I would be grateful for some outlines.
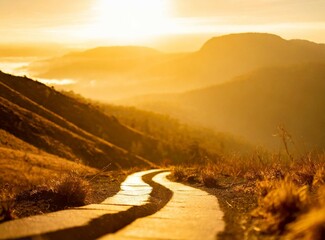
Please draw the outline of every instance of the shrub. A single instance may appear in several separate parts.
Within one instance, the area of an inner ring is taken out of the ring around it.
[[[45,201],[48,206],[48,210],[54,211],[70,207],[80,206],[86,204],[86,198],[90,191],[89,183],[79,176],[75,174],[69,174],[65,175],[59,179],[55,179],[42,186],[34,186],[30,189],[19,193],[16,197],[16,201],[20,202],[23,201],[34,202],[39,204]]]
[[[201,175],[202,181],[205,186],[209,188],[218,187],[218,182],[215,174],[214,171],[213,171],[209,169],[204,169],[201,173]]]
[[[85,204],[85,201],[88,194],[89,194],[90,188],[89,184],[85,180],[80,177],[79,176],[70,174],[70,175],[65,176],[62,180],[58,181],[57,185],[55,187],[54,191],[56,194],[56,201],[58,205],[65,206],[80,206]]]
[[[180,166],[176,166],[173,171],[173,177],[174,177],[176,181],[180,182],[184,180],[187,175],[185,172],[185,171],[184,167]]]
[[[286,225],[296,220],[297,217],[308,210],[307,187],[303,187],[299,188],[293,183],[287,180],[285,180],[279,183],[278,187],[270,191],[265,197],[260,200],[259,207],[253,211],[253,216],[262,218],[263,220],[260,225],[260,229],[264,232],[269,233],[282,233],[285,229]]]

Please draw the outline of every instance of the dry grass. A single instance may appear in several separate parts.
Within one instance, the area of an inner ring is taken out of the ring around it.
[[[180,166],[176,166],[173,170],[173,175],[176,181],[180,182],[184,181],[186,176],[186,172],[185,169]]]
[[[88,182],[81,177],[75,174],[67,174],[59,179],[49,179],[49,183],[45,185],[39,186],[33,186],[29,189],[18,193],[15,197],[16,203],[25,201],[29,201],[39,203],[41,202],[49,205],[47,207],[49,211],[53,211],[70,207],[81,206],[86,203],[86,198],[90,193],[91,190]]]
[[[0,223],[4,221],[8,221],[16,218],[15,214],[13,212],[14,202],[14,198],[11,197],[3,193],[2,193],[0,197],[1,198],[0,205]]]
[[[214,170],[213,172],[213,168],[209,167],[211,168],[204,169],[202,170],[201,175],[202,180],[203,184],[207,187],[218,187],[217,175],[216,174]]]
[[[19,217],[33,205],[40,205],[40,209],[46,209],[43,211],[52,211],[65,208],[65,207],[81,205],[85,203],[86,196],[90,193],[90,189],[86,179],[95,174],[97,170],[73,162],[48,154],[42,153],[38,154],[5,148],[0,147],[0,221],[9,220],[13,218],[17,215]],[[37,213],[31,212],[26,215],[33,215]]]
[[[89,183],[79,176],[70,174],[64,177],[56,186],[55,191],[59,197],[60,198],[60,202],[66,205],[67,206],[80,206],[85,204],[85,202],[86,198],[90,191]]]
[[[263,153],[257,153],[250,157],[245,157],[234,156],[218,160],[213,163],[211,162],[204,165],[182,166],[175,167],[172,176],[177,181],[188,181],[188,178],[194,176],[204,186],[212,188],[230,188],[236,192],[245,193],[249,192],[254,194],[258,200],[256,203],[256,209],[246,216],[246,226],[244,226],[247,239],[272,236],[272,239],[324,239],[325,199],[325,154],[311,154],[297,158],[290,155],[270,155]]]
[[[257,224],[259,226],[254,228],[256,230],[261,231],[264,233],[276,234],[280,234],[284,232],[286,225],[296,220],[299,215],[308,211],[309,206],[307,194],[307,189],[305,186],[300,188],[296,186],[293,182],[286,180],[280,182],[274,189],[268,192],[265,196],[260,199],[259,203],[258,208],[253,211],[253,216],[260,219]]]

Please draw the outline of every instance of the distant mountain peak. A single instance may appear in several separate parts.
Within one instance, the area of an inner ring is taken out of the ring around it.
[[[274,34],[266,33],[259,33],[250,32],[246,33],[239,33],[224,35],[216,37],[214,37],[209,40],[202,46],[201,51],[205,50],[210,49],[219,45],[228,44],[232,44],[236,43],[238,44],[250,42],[257,42],[255,41],[262,42],[272,42],[270,41],[277,42],[283,42],[287,40],[285,40],[279,36]]]

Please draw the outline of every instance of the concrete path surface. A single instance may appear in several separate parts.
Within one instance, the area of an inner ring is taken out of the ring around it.
[[[63,229],[72,228],[79,226],[87,225],[92,219],[95,219],[107,214],[113,214],[127,210],[134,206],[138,206],[146,204],[149,199],[149,195],[153,189],[142,180],[142,176],[161,170],[150,170],[141,172],[135,173],[127,177],[125,181],[121,185],[121,190],[114,196],[105,200],[100,204],[93,204],[78,208],[60,211],[47,214],[34,216],[11,221],[0,224],[0,239],[13,239],[34,236],[31,238],[36,238],[35,236],[40,235],[44,233],[56,231]]]
[[[216,239],[217,234],[223,230],[225,226],[223,219],[223,213],[220,209],[217,199],[213,196],[201,190],[186,186],[182,184],[169,181],[166,177],[169,173],[167,172],[156,175],[152,180],[168,188],[173,191],[173,196],[169,203],[166,206],[156,213],[145,218],[138,219],[128,226],[115,233],[100,238],[101,240],[120,239],[202,239],[206,240],[211,239]]]
[[[55,212],[48,214],[19,219],[0,224],[0,239],[58,239],[62,240],[69,239],[87,240],[98,239],[104,240],[111,239],[215,239],[218,233],[224,229],[223,214],[220,209],[216,198],[201,190],[170,181],[165,177],[171,173],[160,170],[150,170],[131,174],[121,185],[121,190],[114,196],[105,200],[100,204],[93,204],[78,208]]]

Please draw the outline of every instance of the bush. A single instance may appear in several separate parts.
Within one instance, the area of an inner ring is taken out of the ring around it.
[[[213,188],[218,186],[218,184],[217,179],[215,174],[212,170],[206,169],[204,169],[201,173],[201,175],[202,181],[205,186],[209,188]]]
[[[79,176],[75,174],[69,174],[62,177],[62,178],[49,181],[47,185],[33,187],[30,189],[19,193],[16,197],[17,202],[25,201],[30,202],[34,202],[39,204],[44,203],[48,204],[48,209],[52,211],[60,210],[68,207],[83,206],[86,202],[86,198],[90,192],[90,188],[88,182]]]
[[[89,194],[90,188],[89,184],[85,180],[80,177],[76,175],[69,175],[64,177],[61,181],[59,181],[55,187],[54,192],[56,193],[57,197],[57,204],[63,206],[81,206],[85,204],[85,201],[88,194]]]
[[[173,176],[176,181],[181,182],[184,180],[187,175],[185,172],[185,171],[184,167],[180,166],[176,166],[173,171]]]
[[[253,212],[253,216],[258,217],[263,219],[260,224],[260,228],[263,232],[275,234],[276,233],[283,233],[285,229],[286,225],[296,220],[296,219],[300,214],[304,213],[308,210],[307,187],[297,187],[294,183],[287,180],[283,180],[285,181],[281,181],[277,187],[269,192],[265,197],[260,200],[259,207]]]

